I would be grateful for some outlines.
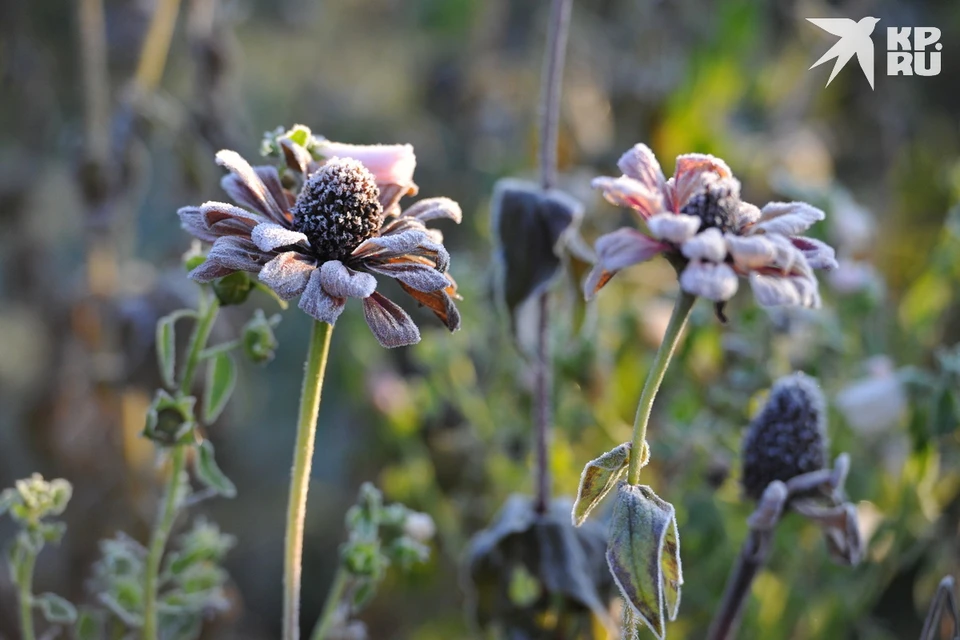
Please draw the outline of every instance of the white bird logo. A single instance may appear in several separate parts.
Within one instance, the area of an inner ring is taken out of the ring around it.
[[[809,68],[812,69],[835,57],[837,59],[826,85],[828,86],[838,73],[855,54],[862,69],[872,89],[874,88],[874,45],[870,37],[880,19],[870,16],[862,18],[859,22],[846,18],[806,18],[812,23],[831,34],[839,36],[842,38]]]

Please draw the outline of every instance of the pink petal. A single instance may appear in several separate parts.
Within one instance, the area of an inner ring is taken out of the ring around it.
[[[838,265],[836,258],[835,250],[830,246],[819,240],[801,236],[792,238],[791,239],[792,244],[800,250],[806,258],[808,263],[812,268],[829,270],[836,269]]]
[[[790,236],[797,235],[805,231],[816,222],[823,220],[825,216],[823,211],[804,202],[770,202],[761,209],[761,216],[758,222],[752,228],[754,233],[760,232],[773,233]]]
[[[749,276],[754,295],[758,303],[763,306],[778,306],[785,305],[818,308],[821,304],[816,280],[811,277],[802,275],[792,276],[767,275],[753,272]]]
[[[258,171],[254,170],[248,162],[235,152],[230,150],[221,150],[216,155],[216,162],[231,172],[231,176],[225,176],[221,181],[221,185],[233,199],[254,209],[278,221],[285,220],[284,213],[276,198],[274,190],[280,186],[278,178],[273,190],[269,189]]]
[[[694,236],[699,228],[701,221],[699,217],[683,214],[661,213],[651,217],[647,222],[648,227],[652,235],[656,238],[679,244]]]
[[[673,198],[673,205],[678,211],[700,187],[701,176],[705,173],[713,173],[722,178],[732,178],[732,172],[724,161],[711,155],[703,154],[686,154],[677,157],[675,171],[671,180],[674,193]]]
[[[662,194],[646,187],[639,181],[627,176],[622,176],[618,178],[606,177],[597,177],[591,183],[593,188],[601,190],[605,199],[612,204],[633,209],[637,211],[644,220],[665,210]]]
[[[418,291],[429,292],[446,289],[450,284],[445,275],[428,265],[411,260],[398,259],[388,262],[366,262],[366,267],[372,271],[394,278],[399,281]]]
[[[684,256],[690,259],[697,259],[715,262],[722,262],[727,256],[727,247],[723,235],[718,228],[712,227],[697,234],[683,243],[680,249]]]
[[[658,193],[662,191],[665,182],[665,178],[660,166],[653,152],[647,145],[641,143],[636,145],[622,155],[618,162],[618,166],[623,174],[638,181],[651,192]]]
[[[732,268],[726,264],[718,264],[707,262],[691,261],[684,269],[680,276],[680,285],[684,291],[717,302],[729,300],[736,292],[738,288],[738,277]]]
[[[600,237],[596,240],[597,263],[606,271],[614,273],[626,267],[646,261],[669,249],[669,245],[663,244],[632,228],[622,228]]]
[[[403,217],[412,217],[422,222],[425,222],[436,219],[449,219],[459,224],[462,220],[462,212],[459,204],[449,198],[441,197],[431,198],[421,200],[407,209],[403,213]]]
[[[355,145],[324,140],[318,142],[314,148],[318,154],[328,159],[332,157],[350,158],[360,161],[375,177],[378,183],[401,185],[409,185],[413,183],[413,176],[416,165],[416,159],[412,145],[406,144],[384,145]]]

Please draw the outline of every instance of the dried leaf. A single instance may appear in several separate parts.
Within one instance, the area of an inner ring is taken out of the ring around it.
[[[507,178],[498,183],[491,203],[493,232],[497,244],[496,255],[499,266],[499,292],[512,319],[521,303],[540,293],[552,282],[559,272],[561,265],[560,249],[569,229],[576,227],[582,215],[582,205],[565,193],[553,190],[546,192],[534,184]]]
[[[661,499],[647,486],[635,486],[622,482],[618,488],[618,495],[611,522],[607,554],[608,566],[627,604],[633,608],[635,616],[641,618],[659,640],[665,638],[665,618],[675,619],[679,605],[682,574],[679,553],[679,539],[673,506]]]
[[[582,473],[576,499],[571,515],[574,526],[580,526],[585,522],[590,513],[599,503],[615,486],[621,475],[628,467],[631,448],[631,443],[627,442],[622,444],[587,464]],[[649,459],[649,447],[645,441],[641,454],[640,467],[644,466]]]

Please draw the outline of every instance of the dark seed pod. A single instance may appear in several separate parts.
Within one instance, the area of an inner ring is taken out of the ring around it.
[[[796,373],[776,381],[765,405],[752,421],[743,439],[742,448],[743,471],[742,482],[746,495],[755,500],[759,499],[768,485],[774,480],[787,481],[798,475],[822,469],[826,462],[825,403],[823,395],[815,380],[802,373]]]

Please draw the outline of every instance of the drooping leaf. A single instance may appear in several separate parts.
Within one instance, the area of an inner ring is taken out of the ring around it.
[[[77,619],[77,611],[73,604],[62,597],[52,593],[44,593],[34,597],[33,602],[34,606],[38,608],[45,619],[52,624],[73,624]]]
[[[557,276],[561,267],[560,246],[568,230],[577,224],[582,216],[583,208],[579,202],[562,192],[555,190],[544,191],[535,184],[513,179],[504,179],[497,184],[491,204],[493,232],[496,243],[496,257],[499,268],[499,294],[513,320],[517,309],[525,301],[542,292]]]
[[[223,411],[235,387],[237,376],[236,366],[231,354],[220,352],[213,356],[210,360],[207,367],[206,382],[204,390],[203,413],[203,421],[207,424],[214,422]]]
[[[214,490],[223,497],[232,498],[236,496],[236,487],[222,471],[216,463],[213,446],[208,440],[204,440],[197,449],[197,454],[195,460],[195,469],[198,479],[205,485]]]
[[[627,442],[622,444],[587,464],[582,473],[576,499],[571,515],[573,524],[577,526],[582,525],[592,511],[599,503],[616,485],[621,475],[628,468],[630,452],[632,447],[631,443]],[[644,466],[649,459],[649,446],[644,442],[641,455],[640,466]]]
[[[169,389],[174,389],[176,385],[175,375],[176,355],[176,340],[175,325],[178,320],[195,315],[193,311],[184,309],[176,311],[159,319],[156,328],[156,349],[159,369],[163,383]]]
[[[622,482],[618,488],[617,499],[611,521],[607,555],[608,566],[627,604],[634,609],[634,614],[644,622],[658,639],[665,639],[665,619],[675,619],[679,605],[682,574],[679,553],[679,540],[673,506],[661,499],[647,486],[635,486]]]

